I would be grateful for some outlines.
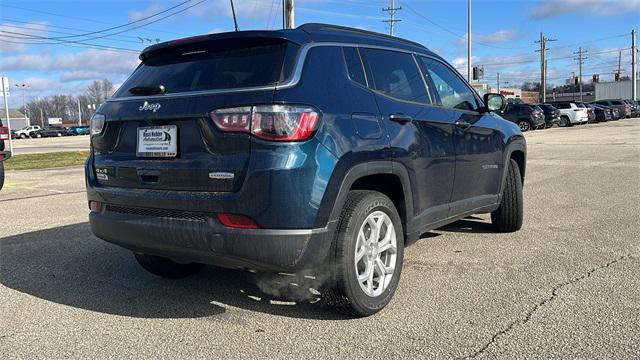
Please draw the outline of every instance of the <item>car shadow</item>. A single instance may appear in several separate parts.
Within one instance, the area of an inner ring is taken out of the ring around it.
[[[91,234],[88,223],[81,223],[21,234],[0,239],[0,283],[11,289],[63,305],[109,314],[143,318],[191,318],[228,316],[228,309],[235,308],[297,318],[320,319],[349,319],[326,307],[315,287],[319,287],[320,279],[309,276],[295,276],[279,274],[253,274],[245,271],[208,267],[203,271],[191,277],[175,280],[164,279],[148,273],[139,266],[129,251],[98,239]]]
[[[495,233],[497,232],[491,223],[487,222],[480,218],[473,216],[469,216],[469,217],[444,226],[435,230],[438,231],[461,233]]]

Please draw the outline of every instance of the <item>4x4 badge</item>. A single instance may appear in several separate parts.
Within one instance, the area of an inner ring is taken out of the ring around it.
[[[157,103],[153,103],[151,104],[146,101],[139,107],[139,111],[151,111],[155,113],[157,111],[161,108],[161,104]]]

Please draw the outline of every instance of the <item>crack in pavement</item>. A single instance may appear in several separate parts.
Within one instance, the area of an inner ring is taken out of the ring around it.
[[[633,259],[635,255],[640,253],[640,251],[625,254],[606,263],[592,268],[582,275],[559,284],[554,287],[551,292],[551,296],[534,305],[534,307],[529,311],[523,319],[519,319],[509,323],[506,327],[494,334],[490,340],[483,346],[472,354],[461,358],[464,359],[476,358],[486,352],[490,346],[494,344],[499,338],[509,332],[517,326],[526,324],[530,321],[535,313],[541,308],[556,299],[561,289],[565,287],[579,282],[588,278],[595,272],[608,268],[612,265],[624,260]]]

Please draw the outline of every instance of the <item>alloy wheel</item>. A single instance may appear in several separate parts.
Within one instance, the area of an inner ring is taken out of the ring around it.
[[[395,229],[391,219],[384,211],[375,211],[368,215],[361,226],[357,236],[355,256],[355,265],[358,283],[365,294],[371,297],[376,297],[382,294],[387,288],[391,282],[395,271],[397,258],[397,238]]]

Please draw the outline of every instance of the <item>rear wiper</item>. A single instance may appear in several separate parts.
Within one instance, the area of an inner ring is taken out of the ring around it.
[[[143,86],[136,86],[129,89],[128,90],[129,93],[139,95],[150,95],[163,94],[167,91],[163,85],[145,85]]]

